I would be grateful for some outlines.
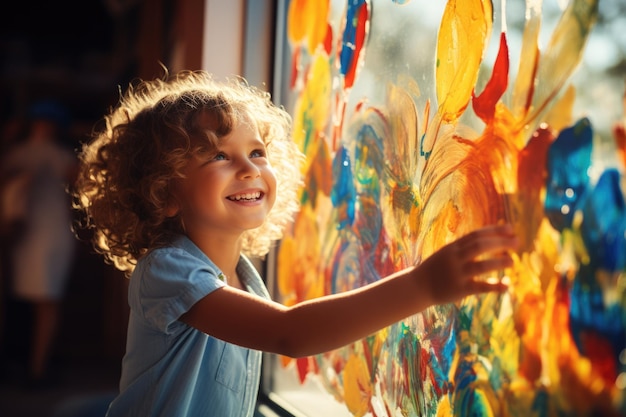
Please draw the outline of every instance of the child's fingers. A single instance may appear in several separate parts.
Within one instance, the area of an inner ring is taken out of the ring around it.
[[[469,276],[477,276],[487,274],[491,272],[508,268],[513,266],[513,258],[507,253],[503,253],[498,255],[495,255],[489,258],[480,260],[470,260],[465,263],[463,270]]]
[[[513,233],[511,226],[507,225],[498,225],[496,226],[490,226],[474,231],[463,237],[457,241],[458,246],[459,256],[464,260],[470,260],[487,253],[500,252],[515,249],[518,243],[517,238]]]
[[[478,294],[476,293],[499,292],[504,292],[509,288],[508,281],[504,280],[474,280],[472,283],[471,293]]]

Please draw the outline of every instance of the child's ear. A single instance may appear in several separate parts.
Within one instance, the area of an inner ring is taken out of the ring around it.
[[[167,205],[165,212],[166,216],[169,217],[173,217],[177,215],[180,211],[180,207],[177,200],[175,198],[171,198]]]

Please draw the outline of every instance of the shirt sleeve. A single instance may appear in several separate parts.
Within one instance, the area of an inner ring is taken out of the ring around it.
[[[169,248],[155,251],[148,256],[142,266],[134,291],[131,277],[131,293],[130,297],[131,307],[133,302],[140,307],[140,311],[147,323],[164,333],[170,333],[172,324],[175,322],[197,302],[208,294],[224,286],[224,282],[219,279],[219,270],[213,265],[206,263],[182,249]],[[136,297],[133,301],[132,293],[136,290]]]

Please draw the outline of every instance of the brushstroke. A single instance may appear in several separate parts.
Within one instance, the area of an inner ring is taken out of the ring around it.
[[[544,50],[538,48],[541,23],[541,0],[528,0],[516,79],[510,79],[510,52],[505,29],[500,33],[498,54],[492,66],[483,61],[493,25],[493,6],[489,0],[447,1],[439,27],[433,63],[435,80],[412,79],[404,74],[386,81],[384,100],[373,106],[364,96],[352,101],[364,61],[367,38],[378,4],[350,0],[336,23],[314,17],[288,16],[291,25],[310,18],[323,28],[294,31],[290,39],[298,73],[294,82],[294,137],[306,156],[301,210],[277,253],[279,293],[289,303],[359,287],[399,269],[422,261],[443,245],[484,224],[512,222],[522,242],[509,271],[511,290],[504,295],[486,294],[443,306],[436,306],[336,351],[294,361],[300,381],[313,373],[333,397],[344,402],[352,415],[461,416],[619,416],[626,411],[626,384],[617,384],[626,368],[620,356],[626,347],[626,216],[624,186],[626,165],[623,127],[614,129],[618,168],[596,164],[596,133],[590,120],[571,118],[576,91],[567,84],[580,59],[597,15],[598,1],[574,0],[568,3]],[[420,82],[434,82],[433,97],[420,98]],[[478,92],[479,75],[489,72],[486,85]],[[463,117],[475,118],[480,129],[470,127]],[[309,5],[299,2],[297,6],[302,13]],[[282,357],[284,367],[294,363]]]

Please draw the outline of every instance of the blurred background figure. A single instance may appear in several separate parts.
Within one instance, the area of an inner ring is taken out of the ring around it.
[[[69,146],[68,133],[71,121],[69,111],[59,102],[53,100],[37,101],[29,110],[25,134],[6,151],[2,160],[0,182],[2,223],[1,227],[6,248],[8,265],[3,269],[8,272],[4,278],[7,295],[28,305],[31,310],[30,350],[27,359],[27,384],[32,387],[44,387],[49,380],[49,363],[59,325],[61,307],[75,254],[76,241],[71,229],[72,216],[71,203],[67,189],[73,182],[77,166],[75,154]],[[14,317],[6,317],[9,321],[18,319]]]

